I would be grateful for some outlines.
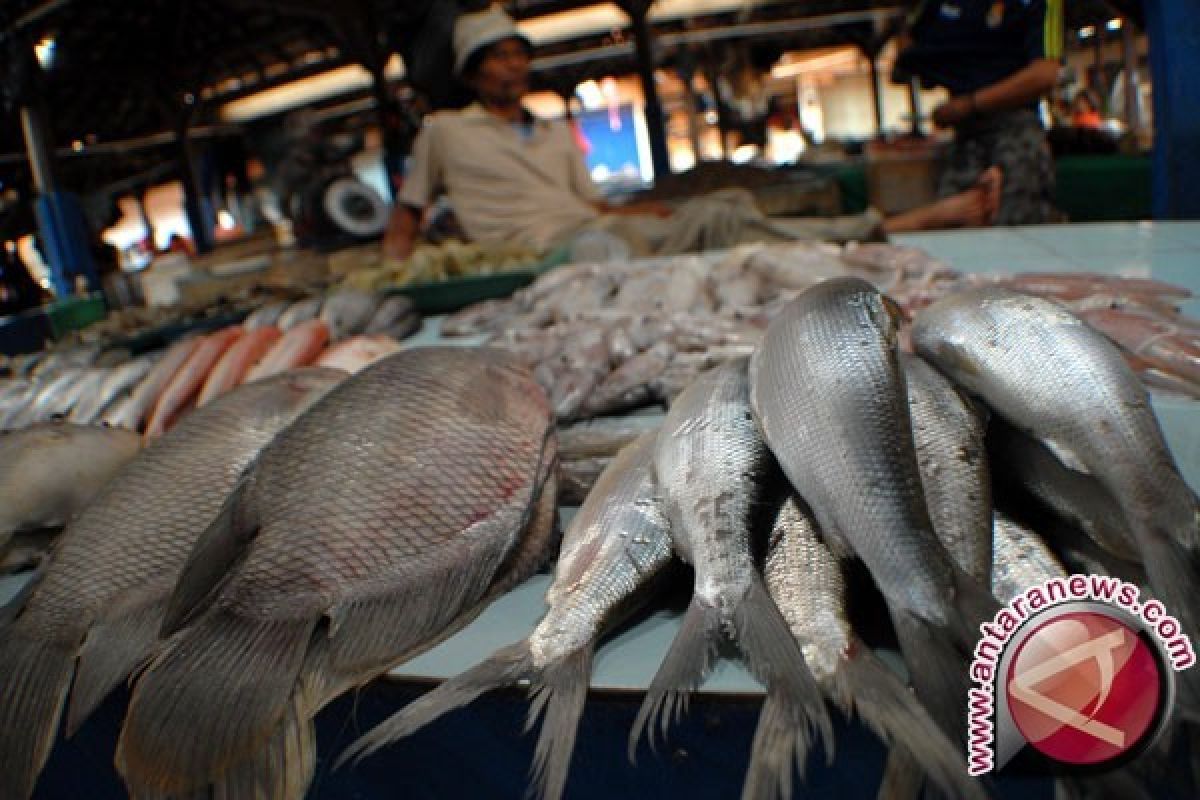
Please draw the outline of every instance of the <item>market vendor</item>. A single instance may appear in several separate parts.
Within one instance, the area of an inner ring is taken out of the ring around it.
[[[936,125],[955,129],[955,142],[941,180],[940,193],[947,197],[972,185],[982,170],[998,165],[1006,176],[994,224],[1008,225],[1052,222],[1061,218],[1053,203],[1055,180],[1054,163],[1038,110],[1040,99],[1054,88],[1059,71],[1063,39],[1063,0],[920,0],[911,18],[908,34],[912,42],[900,52],[895,64],[893,79],[904,81],[916,76],[927,87],[941,86],[952,96],[932,112]]]
[[[739,190],[720,192],[687,201],[674,211],[658,203],[635,203],[617,207],[607,204],[594,186],[571,130],[563,120],[536,120],[521,103],[529,88],[531,44],[498,5],[485,11],[460,15],[454,30],[455,76],[471,88],[477,100],[463,110],[430,114],[415,142],[410,168],[399,193],[383,243],[385,257],[402,260],[412,252],[424,211],[445,192],[466,235],[477,242],[513,242],[543,250],[566,247],[572,260],[663,254],[730,246],[745,241],[782,241],[798,239],[858,239],[885,232],[989,223],[1002,181],[998,170],[987,173],[959,195],[886,221],[876,212],[837,218],[767,218],[755,207],[749,193]]]

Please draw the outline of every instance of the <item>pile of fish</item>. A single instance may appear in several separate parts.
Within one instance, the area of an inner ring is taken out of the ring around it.
[[[191,408],[203,406],[236,386],[310,364],[353,372],[400,348],[398,340],[416,331],[421,321],[408,298],[348,290],[296,302],[267,304],[249,315],[243,323],[182,339],[162,352],[154,352],[113,364],[110,352],[97,345],[54,353],[29,366],[28,375],[12,377],[0,384],[0,430],[17,429],[62,416],[77,424],[105,423],[158,436]]]
[[[329,369],[294,370],[235,387],[193,412],[126,462],[71,519],[37,583],[0,628],[0,711],[0,797],[29,797],[63,718],[73,733],[119,681],[134,684],[114,760],[133,797],[301,798],[311,783],[317,759],[313,716],[326,704],[452,635],[559,550],[545,616],[529,635],[424,695],[348,748],[341,760],[362,758],[495,688],[529,682],[532,727],[540,720],[533,784],[544,798],[563,795],[597,645],[619,622],[653,601],[678,560],[691,566],[691,601],[632,727],[628,752],[665,734],[721,656],[735,653],[766,689],[743,796],[788,798],[816,743],[828,759],[836,752],[830,706],[859,718],[892,748],[895,786],[923,783],[951,797],[986,797],[986,786],[967,777],[963,751],[968,663],[983,623],[1017,590],[1072,570],[1126,575],[1162,601],[1193,639],[1200,633],[1198,500],[1173,463],[1143,385],[1116,346],[1057,303],[995,285],[942,293],[943,270],[891,260],[894,287],[917,312],[910,324],[894,300],[877,289],[885,268],[864,266],[869,251],[855,256],[875,282],[842,275],[753,304],[693,310],[710,285],[698,265],[652,277],[633,272],[614,292],[635,284],[645,321],[655,300],[692,298],[659,332],[670,347],[700,341],[714,361],[674,392],[667,414],[555,426],[565,415],[536,379],[545,362],[498,348],[417,348],[387,356],[349,377]],[[880,660],[852,608],[849,573],[869,573],[887,621],[907,668],[903,675]],[[562,272],[579,312],[539,329],[600,319],[606,353],[615,341],[637,357],[635,326],[613,325],[585,294],[602,273],[583,268]],[[1177,709],[1188,725],[1200,720],[1200,672],[1179,673]],[[557,544],[556,507],[569,474],[584,502]],[[516,322],[514,305],[491,304],[491,325]],[[1126,781],[1164,777],[1112,775],[1104,787],[1130,797]]]
[[[1200,398],[1200,323],[1183,316],[1175,308],[1190,292],[1158,281],[1090,275],[963,276],[917,249],[884,244],[796,244],[738,247],[720,257],[686,256],[622,263],[572,265],[553,270],[510,298],[477,304],[445,319],[441,330],[447,335],[483,335],[490,344],[512,350],[531,366],[550,395],[560,419],[585,418],[672,399],[701,372],[732,358],[749,354],[761,339],[769,321],[802,290],[832,277],[855,276],[869,281],[911,313],[948,294],[981,284],[995,284],[1057,300],[1114,340],[1149,385]]]

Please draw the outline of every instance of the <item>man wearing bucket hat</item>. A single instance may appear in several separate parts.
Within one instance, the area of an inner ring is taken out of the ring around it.
[[[561,120],[536,120],[520,102],[528,91],[532,44],[500,6],[490,6],[486,10],[460,15],[453,30],[454,76],[470,88],[477,100],[462,110],[429,114],[414,143],[410,169],[400,190],[383,243],[384,257],[403,260],[412,251],[424,209],[446,193],[467,236],[478,242],[515,242],[544,250],[566,247],[572,260],[670,253],[731,246],[746,241],[865,238],[877,232],[988,223],[1000,175],[937,205],[884,221],[877,213],[830,219],[772,219],[761,214],[748,191],[728,190],[689,200],[673,212],[657,202],[609,206],[596,190],[570,128]]]

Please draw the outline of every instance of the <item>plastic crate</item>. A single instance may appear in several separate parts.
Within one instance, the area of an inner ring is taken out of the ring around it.
[[[107,311],[102,293],[84,297],[73,297],[57,301],[44,307],[43,311],[48,322],[50,334],[55,340],[60,339],[72,332],[104,319]]]

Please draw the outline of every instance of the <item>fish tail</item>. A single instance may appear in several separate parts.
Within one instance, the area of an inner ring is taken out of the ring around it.
[[[635,763],[638,744],[643,732],[649,730],[648,737],[652,750],[656,745],[654,730],[657,724],[664,736],[673,718],[678,718],[686,710],[688,694],[701,684],[712,668],[722,636],[722,621],[720,611],[694,596],[684,616],[680,627],[666,655],[650,685],[632,727],[627,750],[630,761]]]
[[[942,730],[955,742],[964,741],[967,691],[967,650],[959,645],[952,625],[934,623],[905,610],[893,610],[893,621],[902,654],[908,667],[917,695]]]
[[[0,695],[5,699],[0,705],[0,797],[19,800],[32,794],[37,778],[52,750],[74,671],[77,645],[31,637],[14,625],[0,632]]]
[[[158,630],[163,611],[162,602],[146,604],[108,614],[93,623],[80,650],[76,676],[67,708],[65,734],[72,737],[82,724],[117,685],[127,678],[150,653],[158,638]]]
[[[847,711],[853,709],[866,725],[892,747],[884,782],[897,797],[917,797],[925,774],[944,791],[947,797],[984,799],[988,796],[981,785],[967,774],[965,757],[954,743],[944,734],[911,692],[862,642],[854,642],[850,656],[842,659],[834,676],[836,702]],[[913,787],[917,790],[900,795],[904,787]]]
[[[499,650],[490,657],[464,672],[445,681],[378,725],[351,744],[337,760],[335,768],[339,768],[352,759],[361,760],[398,739],[408,736],[451,711],[469,704],[484,693],[536,676],[528,641],[524,640]]]
[[[894,743],[889,751],[881,783],[876,796],[878,800],[922,800],[926,773],[906,744],[898,741]]]
[[[543,800],[556,800],[563,795],[580,719],[584,710],[591,671],[592,651],[589,645],[547,665],[532,689],[533,702],[527,719],[526,730],[531,729],[541,717],[542,724],[537,743],[531,773],[537,796]]]
[[[820,733],[828,762],[834,757],[832,724],[822,691],[805,662],[799,645],[761,579],[757,575],[734,613],[737,642],[749,670],[767,686],[767,694],[755,733],[747,776],[743,788],[743,798],[791,797],[793,769],[803,774],[814,732]]]
[[[205,787],[238,786],[254,780],[271,781],[273,786],[291,789],[308,786],[314,762],[311,723],[305,710],[298,707],[300,672],[316,622],[308,619],[252,619],[227,608],[217,608],[171,639],[137,682],[118,744],[116,763],[133,797],[193,792]],[[297,796],[282,791],[272,797]]]
[[[1150,529],[1136,537],[1142,553],[1145,568],[1152,590],[1167,614],[1176,618],[1183,631],[1193,644],[1200,642],[1200,614],[1194,588],[1200,584],[1200,564],[1190,551],[1166,530]],[[1186,669],[1176,673],[1178,695],[1176,705],[1181,715],[1193,721],[1200,720],[1200,669]]]

